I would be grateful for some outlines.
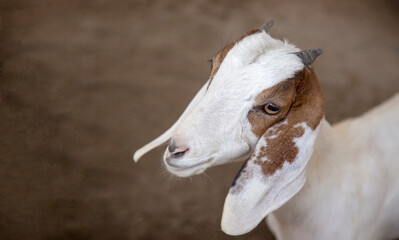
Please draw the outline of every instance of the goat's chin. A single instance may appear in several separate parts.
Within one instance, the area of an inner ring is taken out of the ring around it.
[[[200,174],[204,172],[209,166],[210,168],[210,164],[206,163],[198,165],[191,167],[182,167],[180,168],[176,167],[172,167],[165,163],[167,170],[171,173],[179,177],[188,177],[194,175]]]
[[[179,177],[187,177],[203,173],[206,169],[212,165],[212,159],[205,160],[191,161],[188,164],[187,162],[179,164],[180,163],[169,164],[164,158],[164,163],[166,167],[167,170],[171,173]]]
[[[177,168],[169,167],[167,164],[166,166],[167,170],[171,173],[179,177],[188,177],[194,175],[200,174],[204,172],[207,168],[208,167],[201,166],[189,168]]]

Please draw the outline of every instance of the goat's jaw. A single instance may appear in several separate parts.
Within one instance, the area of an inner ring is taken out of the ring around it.
[[[188,177],[194,175],[200,174],[206,170],[209,166],[209,164],[205,163],[204,163],[190,167],[185,167],[181,168],[171,167],[166,163],[165,164],[168,171],[175,175],[179,177]]]
[[[199,174],[205,171],[211,165],[209,160],[204,162],[203,162],[190,166],[184,165],[183,167],[179,167],[173,166],[175,167],[170,166],[165,160],[164,162],[166,167],[168,171],[175,175],[176,175],[179,177],[188,177],[190,176]]]

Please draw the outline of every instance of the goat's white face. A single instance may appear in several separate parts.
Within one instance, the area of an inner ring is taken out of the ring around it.
[[[226,199],[222,222],[222,230],[232,235],[242,234],[251,230],[269,213],[279,207],[300,190],[304,183],[306,165],[312,153],[315,139],[323,114],[323,100],[320,88],[313,72],[308,66],[321,52],[315,49],[298,55],[299,49],[289,43],[274,39],[265,31],[253,30],[234,42],[228,45],[214,57],[211,77],[198,93],[177,122],[163,135],[136,153],[135,158],[139,158],[142,154],[170,138],[170,143],[164,154],[164,163],[169,171],[182,177],[200,173],[209,167],[229,162],[248,159],[235,180]]]
[[[210,166],[222,164],[228,162],[247,159],[258,141],[259,137],[254,133],[248,117],[251,110],[256,107],[266,104],[266,102],[256,105],[255,98],[264,90],[269,89],[285,80],[294,77],[297,72],[303,69],[304,65],[298,57],[292,53],[300,50],[294,46],[272,38],[264,30],[247,36],[238,42],[226,46],[213,60],[213,69],[211,79],[207,82],[205,91],[191,111],[184,115],[172,136],[174,147],[167,148],[164,155],[164,161],[167,168],[170,172],[182,177],[200,173]],[[272,121],[280,116],[267,116],[265,113],[263,117],[268,118]],[[170,148],[175,150],[171,154]]]

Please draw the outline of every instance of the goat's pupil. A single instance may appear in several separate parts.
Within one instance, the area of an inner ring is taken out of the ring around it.
[[[275,114],[279,112],[280,108],[280,107],[274,104],[270,103],[268,103],[264,108],[265,112],[268,114]]]
[[[275,112],[273,111],[277,111],[280,109],[276,106],[270,105],[268,105],[268,108],[269,110]]]

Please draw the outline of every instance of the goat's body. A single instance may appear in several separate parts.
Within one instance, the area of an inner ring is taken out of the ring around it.
[[[135,160],[151,149],[171,138],[163,158],[166,168],[171,172],[182,177],[201,173],[211,166],[247,159],[234,181],[225,200],[221,225],[223,231],[230,235],[241,235],[253,230],[267,215],[269,226],[278,239],[328,239],[339,240],[368,239],[392,239],[399,236],[399,161],[399,94],[384,104],[356,119],[348,120],[333,126],[324,120],[323,95],[317,78],[310,65],[322,53],[320,49],[301,50],[287,42],[272,38],[268,32],[272,21],[259,28],[248,32],[236,41],[225,46],[213,59],[211,76],[176,123],[168,131],[135,153]]]
[[[278,239],[363,239],[392,239],[399,236],[399,111],[399,93],[391,99],[360,117],[331,126],[324,119],[317,139],[315,149],[307,168],[307,181],[299,193],[279,209],[268,216],[268,224]]]

